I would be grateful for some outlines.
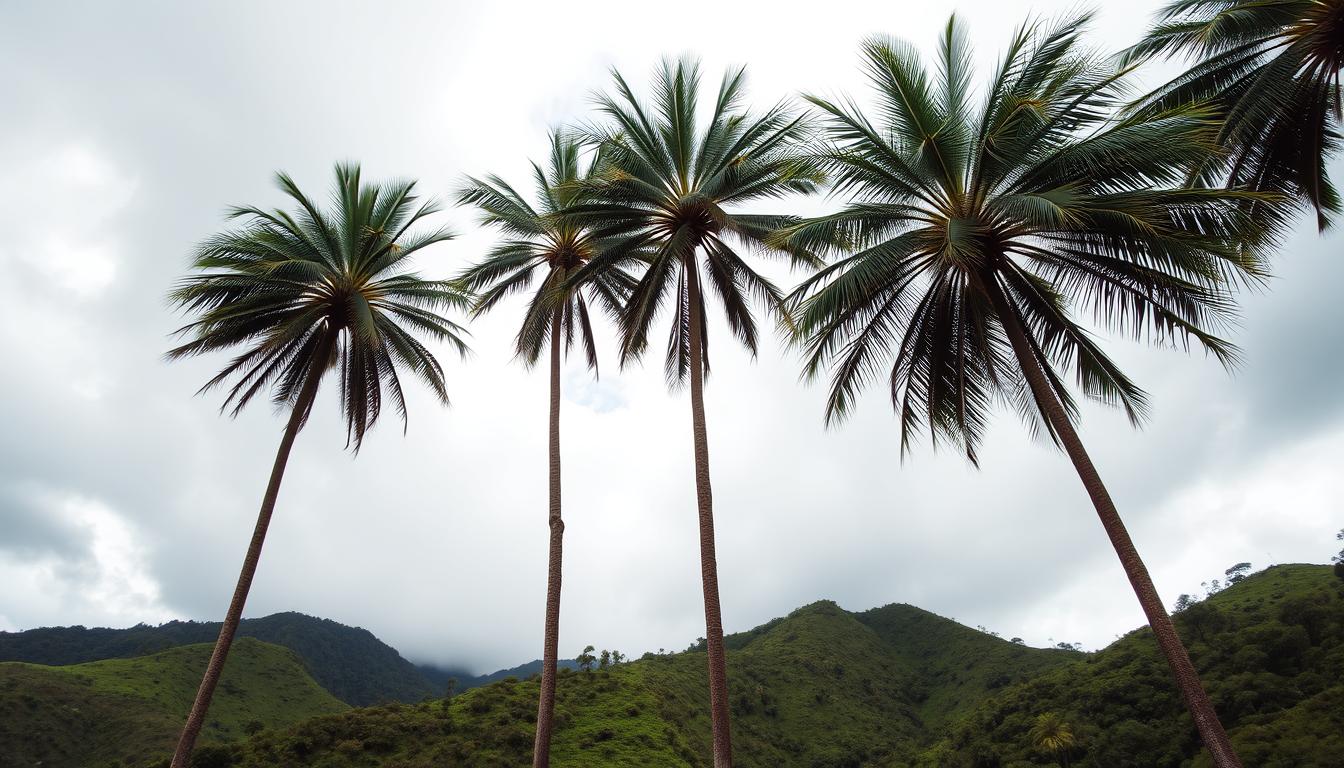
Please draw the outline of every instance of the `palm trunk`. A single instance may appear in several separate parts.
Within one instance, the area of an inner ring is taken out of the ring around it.
[[[1016,314],[1011,311],[997,284],[991,283],[987,287],[990,298],[1011,342],[1014,352],[1041,409],[1075,467],[1143,609],[1187,708],[1192,716],[1199,734],[1218,768],[1241,768],[1241,763],[1206,693],[1145,566],[1104,484],[1048,381]]]
[[[702,580],[706,624],[714,768],[732,768],[732,756],[725,655],[716,562],[713,514],[703,390],[702,328],[697,265],[692,257],[685,266],[689,312],[690,364],[690,378],[695,468],[700,537]]]
[[[560,413],[561,400],[560,381],[562,335],[561,330],[561,309],[557,309],[552,320],[550,348],[549,476],[549,532],[548,579],[545,616],[543,662],[533,760],[533,768],[548,768],[556,690],[560,600],[561,595],[563,522],[561,512]]]
[[[312,406],[324,368],[310,373],[292,410],[279,447],[251,540],[233,596],[211,657],[171,762],[171,768],[186,768],[203,724],[237,629],[257,566],[292,446]],[[323,343],[328,356],[335,338]],[[318,357],[325,365],[325,354]]]

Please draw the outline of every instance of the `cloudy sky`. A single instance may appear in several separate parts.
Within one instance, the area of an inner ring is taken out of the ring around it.
[[[218,415],[218,398],[192,396],[221,358],[168,365],[161,357],[180,321],[163,300],[196,242],[220,228],[227,204],[280,204],[270,176],[284,168],[307,189],[324,193],[335,160],[361,160],[369,176],[417,177],[428,192],[447,195],[465,172],[524,179],[527,158],[544,156],[547,128],[584,118],[613,65],[641,83],[662,54],[702,56],[710,82],[728,65],[747,63],[757,105],[802,92],[864,94],[855,51],[863,36],[892,33],[928,48],[952,10],[968,21],[984,78],[1011,28],[1029,13],[1057,14],[1072,2],[835,3],[680,3],[675,16],[643,16],[630,2],[512,5],[481,3],[0,3],[0,270],[0,631],[66,624],[121,626],[179,618],[218,619],[226,606],[284,422],[262,402],[234,421]],[[823,389],[797,383],[798,357],[772,341],[754,362],[721,341],[707,395],[725,626],[740,631],[823,597],[855,610],[902,601],[1037,644],[1068,639],[1099,648],[1143,618],[1068,460],[1003,413],[987,438],[978,472],[955,454],[921,446],[902,463],[887,397],[875,389],[843,429],[822,428]],[[474,356],[449,363],[453,408],[444,411],[423,392],[412,393],[409,434],[389,420],[351,457],[332,400],[323,400],[295,450],[246,615],[295,610],[369,628],[412,659],[495,669],[539,656],[545,573],[546,379],[510,361],[516,304],[472,325]],[[1270,289],[1243,296],[1244,367],[1231,377],[1210,359],[1113,340],[1110,348],[1152,396],[1153,420],[1135,432],[1119,413],[1088,407],[1082,431],[1168,603],[1234,563],[1325,562],[1344,519],[1344,409],[1340,234],[1319,238],[1305,220],[1285,244]],[[564,444],[566,543],[562,654],[590,644],[629,652],[681,648],[703,633],[687,396],[665,391],[660,361],[618,372],[607,345],[599,384],[576,361],[565,370]],[[420,260],[424,273],[446,277],[479,257],[491,241],[465,209],[441,215],[463,235]],[[1155,2],[1104,9],[1092,33],[1097,47],[1114,50],[1137,36]],[[782,203],[794,212],[818,212],[834,204],[823,199]]]

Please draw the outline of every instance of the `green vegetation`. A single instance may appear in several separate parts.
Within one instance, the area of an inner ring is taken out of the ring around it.
[[[546,765],[551,687],[557,677],[555,759],[573,765],[705,765],[732,768],[734,739],[743,765],[861,766],[1200,765],[1241,768],[1232,742],[1258,766],[1312,766],[1344,752],[1340,585],[1318,566],[1283,567],[1252,577],[1239,562],[1203,603],[1181,596],[1177,632],[1077,431],[1076,393],[1122,409],[1136,425],[1145,417],[1146,395],[1094,342],[1093,327],[1163,344],[1200,347],[1230,366],[1238,351],[1218,334],[1231,325],[1237,285],[1267,277],[1263,262],[1295,205],[1313,207],[1321,229],[1342,206],[1324,165],[1338,151],[1344,1],[1174,0],[1148,38],[1117,59],[1094,53],[1081,39],[1086,16],[1020,27],[977,96],[967,41],[954,18],[945,28],[932,69],[911,45],[875,36],[862,49],[879,108],[866,116],[856,102],[809,98],[825,122],[824,137],[787,100],[759,113],[745,104],[744,69],[727,73],[710,108],[699,110],[700,70],[691,60],[664,63],[644,101],[620,74],[577,141],[555,134],[556,172],[539,179],[546,204],[537,212],[494,176],[462,193],[510,238],[462,282],[427,281],[408,271],[412,254],[451,237],[445,229],[408,234],[435,204],[415,205],[414,184],[363,185],[357,166],[338,165],[333,209],[321,212],[284,174],[278,178],[295,211],[233,210],[245,224],[205,241],[171,301],[192,316],[170,358],[242,349],[203,389],[229,386],[224,408],[236,414],[263,391],[289,415],[239,581],[208,665],[187,648],[146,658],[54,668],[8,666],[6,734],[57,756],[126,733],[159,733],[158,720],[195,696],[172,766],[186,768],[198,731],[224,741],[301,713],[314,692],[267,666],[253,682],[287,694],[247,694],[205,720],[243,609],[291,449],[329,372],[335,371],[348,443],[356,452],[387,401],[406,419],[401,377],[414,374],[446,405],[445,371],[416,334],[464,352],[463,329],[437,313],[471,305],[479,312],[547,270],[522,323],[516,349],[528,363],[551,349],[551,546],[543,685],[506,679],[449,700],[328,715],[198,754],[195,765],[520,765],[537,731],[537,766]],[[764,308],[806,353],[806,376],[831,375],[827,420],[848,415],[865,386],[886,380],[906,448],[917,433],[957,446],[973,464],[993,408],[1007,404],[1069,455],[1151,626],[1079,661],[1075,648],[1027,649],[900,605],[854,615],[822,602],[735,638],[722,637],[703,385],[709,368],[706,322],[716,302],[733,336],[754,355],[761,337],[752,308]],[[641,358],[668,302],[667,383],[689,385],[707,639],[686,652],[622,665],[584,650],[578,673],[555,674],[560,577],[559,348],[578,332],[591,366],[597,363],[581,288],[591,288],[620,330],[622,364]],[[309,668],[350,701],[414,694],[426,678],[392,662],[393,680],[319,644],[301,649]],[[1177,53],[1202,57],[1193,69],[1134,104],[1125,104],[1126,62]],[[843,200],[839,211],[808,220],[747,212],[753,204],[829,188]],[[751,251],[817,271],[789,295],[742,258]],[[176,672],[206,666],[199,693]],[[594,162],[580,175],[578,157],[591,148]],[[76,708],[82,692],[99,718]]]
[[[1097,653],[1026,647],[907,605],[891,605],[855,614],[820,601],[724,641],[730,655],[729,696],[737,764],[750,767],[1019,768],[1067,764],[1079,768],[1208,768],[1148,628],[1138,629]],[[528,761],[533,744],[539,680],[508,678],[451,698],[346,711],[317,688],[288,651],[247,639],[232,655],[205,735],[213,742],[198,749],[194,764],[202,768],[292,765],[344,768],[363,766],[513,768]],[[1174,616],[1237,748],[1250,765],[1274,768],[1326,766],[1344,747],[1344,587],[1326,565],[1287,565],[1252,574]],[[139,659],[52,668],[23,664],[0,664],[0,753],[54,765],[90,765],[131,757],[129,765],[162,766],[208,650],[203,644]],[[704,643],[690,649],[582,671],[560,669],[551,764],[577,767],[708,766],[711,746]],[[250,721],[259,719],[267,728],[243,742]]]
[[[914,690],[920,718],[929,726],[938,726],[959,718],[992,692],[1083,657],[1081,653],[1071,650],[1031,648],[1018,643],[1000,641],[982,632],[909,605],[891,605],[857,614],[856,618],[877,633],[905,666],[922,671],[920,687]]]
[[[165,755],[175,744],[183,716],[191,705],[211,651],[210,643],[176,648],[140,658],[109,660],[57,667],[15,662],[0,664],[0,764],[49,767],[103,765],[111,762],[136,764]],[[259,728],[286,726],[314,716],[339,712],[348,708],[310,678],[294,651],[245,637],[234,645],[202,737],[213,742],[241,739]]]
[[[340,389],[340,409],[349,447],[357,453],[367,432],[380,418],[385,397],[406,425],[408,416],[401,377],[413,376],[429,387],[442,406],[448,403],[444,370],[434,355],[416,336],[444,343],[465,356],[464,329],[438,313],[467,305],[470,298],[452,283],[425,279],[409,270],[413,257],[425,248],[453,238],[447,228],[413,231],[439,209],[434,202],[418,202],[414,182],[364,184],[358,165],[337,164],[331,209],[321,211],[286,174],[277,174],[277,184],[296,208],[291,212],[248,206],[233,207],[229,217],[245,223],[207,239],[197,249],[190,274],[169,294],[170,301],[192,319],[176,332],[189,340],[166,353],[170,360],[233,349],[238,354],[198,392],[227,386],[223,409],[235,416],[260,393],[269,391],[274,404],[288,406],[289,414],[235,590],[172,762],[173,768],[186,768],[236,633],[258,563],[293,444],[310,415],[323,380],[331,373]]]
[[[764,203],[794,194],[815,192],[823,179],[803,150],[808,137],[807,119],[786,101],[758,114],[746,107],[745,67],[726,72],[709,109],[699,110],[703,92],[698,61],[665,59],[653,77],[647,102],[614,70],[612,92],[596,97],[601,122],[585,131],[601,157],[597,172],[582,185],[590,197],[565,211],[565,215],[614,240],[570,279],[591,280],[638,257],[646,266],[615,318],[621,330],[621,364],[642,358],[667,306],[670,321],[664,364],[666,381],[672,390],[689,384],[706,645],[715,766],[725,768],[733,765],[724,636],[720,605],[704,386],[710,368],[708,318],[717,304],[733,337],[754,356],[758,350],[759,333],[753,307],[762,307],[785,327],[783,292],[742,257],[751,253],[790,261],[794,266],[821,267],[823,262],[805,249],[774,242],[772,232],[797,220],[794,216],[748,212],[747,203]]]
[[[926,430],[934,447],[949,443],[976,464],[978,446],[996,407],[1017,410],[1032,432],[1045,432],[1074,465],[1199,730],[1223,768],[1241,767],[1118,510],[1077,430],[1080,415],[1074,393],[1123,410],[1135,426],[1146,416],[1147,395],[1097,343],[1091,325],[1163,345],[1198,346],[1228,366],[1237,350],[1217,335],[1231,318],[1225,283],[1259,277],[1258,244],[1272,234],[1240,209],[1268,199],[1242,190],[1182,187],[1186,169],[1199,167],[1217,153],[1217,125],[1206,109],[1186,103],[1137,117],[1115,120],[1131,72],[1087,48],[1082,36],[1090,17],[1084,13],[1049,25],[1030,22],[1016,30],[980,98],[973,94],[972,52],[960,23],[951,17],[939,39],[936,66],[926,67],[918,51],[906,42],[873,36],[863,44],[863,63],[878,106],[865,114],[854,101],[808,97],[825,118],[827,143],[815,156],[836,188],[851,198],[841,210],[784,228],[775,238],[799,248],[833,252],[838,259],[803,282],[794,293],[797,338],[805,352],[804,377],[830,376],[826,420],[845,419],[869,384],[885,387],[900,421],[903,453]]]
[[[738,765],[850,766],[914,754],[928,738],[927,711],[949,716],[945,683],[972,704],[1024,669],[1053,670],[1082,655],[1016,645],[909,606],[891,606],[855,615],[829,602],[819,602],[750,631],[725,637],[731,656],[729,690]],[[266,732],[244,745],[217,748],[208,755],[220,765],[262,766],[280,763],[318,766],[407,765],[513,766],[527,761],[534,719],[538,682],[510,679],[439,702],[362,710],[311,720],[289,730]],[[711,747],[704,643],[683,654],[647,654],[641,659],[586,672],[563,670],[559,676],[552,764],[566,766],[706,766]],[[915,648],[897,645],[917,637]]]
[[[1340,197],[1329,176],[1326,163],[1340,150],[1340,66],[1344,59],[1344,3],[1339,0],[1170,0],[1145,38],[1126,52],[1127,61],[1140,61],[1156,56],[1191,57],[1194,66],[1139,101],[1136,113],[1158,114],[1197,101],[1214,107],[1220,120],[1219,142],[1225,151],[1192,173],[1192,182],[1273,192],[1315,209],[1319,229],[1324,230],[1341,207]]]
[[[325,690],[350,705],[365,706],[395,701],[412,702],[442,694],[443,683],[429,676],[445,674],[434,668],[417,668],[367,630],[293,612],[287,612],[241,621],[237,636],[254,638],[288,648],[300,657],[304,667]],[[219,636],[220,622],[172,622],[156,626],[140,625],[126,629],[71,627],[41,628],[18,633],[0,633],[0,661],[21,661],[47,665],[77,664],[90,661],[141,656],[184,645],[213,642]],[[477,683],[474,677],[458,674],[464,688]]]
[[[473,301],[473,317],[489,310],[510,294],[531,289],[538,272],[542,275],[530,299],[516,338],[515,352],[528,366],[536,364],[545,348],[549,349],[549,395],[548,522],[549,536],[547,596],[544,614],[543,661],[533,764],[539,768],[548,766],[557,674],[563,540],[560,419],[561,405],[561,360],[578,337],[589,367],[596,375],[598,360],[589,310],[590,304],[610,315],[617,314],[636,279],[618,265],[592,274],[590,281],[572,281],[572,275],[591,261],[601,248],[598,237],[557,214],[563,209],[586,201],[578,183],[591,177],[598,164],[596,160],[581,170],[583,142],[553,131],[549,168],[533,165],[537,201],[535,207],[500,178],[469,179],[458,200],[476,205],[483,211],[483,223],[498,228],[509,238],[493,248],[482,262],[463,273],[458,282],[480,295]]]
[[[1175,620],[1236,748],[1248,765],[1305,768],[1333,766],[1344,751],[1344,588],[1325,565],[1283,565],[1247,577],[1176,614]],[[1028,735],[1041,714],[1055,713],[1071,726],[1075,742],[1068,752],[1073,766],[1152,768],[1211,765],[1207,753],[1199,754],[1191,722],[1173,692],[1150,631],[1137,630],[1083,661],[998,692],[958,723],[940,743],[925,753],[927,765],[942,768],[1054,764],[1055,756],[1035,749]]]

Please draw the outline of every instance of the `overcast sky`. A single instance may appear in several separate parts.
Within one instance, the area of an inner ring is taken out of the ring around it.
[[[235,421],[218,415],[219,398],[192,396],[224,357],[168,365],[161,357],[181,321],[163,300],[197,242],[219,229],[228,204],[281,204],[270,177],[280,168],[324,198],[335,160],[361,160],[369,177],[418,177],[426,192],[447,195],[463,175],[495,172],[524,184],[528,158],[545,156],[547,128],[583,119],[613,65],[641,86],[661,55],[698,54],[712,85],[729,64],[748,64],[756,106],[801,92],[865,94],[856,46],[873,32],[905,37],[927,51],[952,10],[968,22],[983,81],[1012,27],[1032,12],[1053,16],[1073,2],[779,3],[684,2],[656,17],[630,2],[542,4],[525,9],[509,3],[0,3],[0,440],[0,630],[223,617],[284,421],[262,401]],[[989,431],[978,472],[956,454],[920,445],[902,464],[888,396],[876,388],[842,429],[822,428],[823,388],[797,383],[798,356],[771,340],[753,362],[719,330],[707,401],[725,628],[741,631],[822,597],[855,611],[901,601],[1036,644],[1067,639],[1095,649],[1143,622],[1139,608],[1070,463],[1004,412]],[[358,458],[347,452],[330,387],[295,448],[246,615],[295,610],[368,628],[412,659],[494,670],[540,656],[546,549],[546,377],[510,360],[517,304],[472,324],[474,357],[459,363],[444,349],[454,407],[442,410],[423,390],[410,393],[410,434],[390,419],[371,434]],[[1087,407],[1081,431],[1168,603],[1237,562],[1325,562],[1344,519],[1344,409],[1340,234],[1319,238],[1305,218],[1283,248],[1270,290],[1243,296],[1244,368],[1230,377],[1212,359],[1111,340],[1113,353],[1152,395],[1152,422],[1135,432],[1119,412]],[[602,381],[594,384],[577,359],[565,370],[563,427],[566,540],[561,654],[572,655],[588,643],[629,653],[682,648],[703,633],[688,396],[665,391],[659,353],[644,366],[618,372],[604,332]],[[465,209],[440,215],[463,236],[426,252],[419,268],[446,277],[479,258],[492,239]],[[1137,37],[1156,2],[1103,9],[1091,39],[1111,51]],[[792,212],[821,212],[836,203],[821,199],[783,203]]]

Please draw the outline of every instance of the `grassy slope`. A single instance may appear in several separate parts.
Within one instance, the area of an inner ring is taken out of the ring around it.
[[[77,766],[100,765],[125,759],[138,762],[170,750],[192,701],[212,648],[209,644],[180,647],[141,658],[111,660],[56,667],[16,662],[0,664],[0,766]],[[316,684],[291,650],[243,637],[233,646],[202,737],[209,742],[242,738],[246,724],[256,721],[269,727],[286,726],[317,715],[341,711],[347,707]]]
[[[832,603],[820,601],[754,630],[728,637],[735,750],[740,768],[794,765],[816,768],[855,766],[915,753],[926,738],[916,692],[927,688],[930,681],[891,642],[897,619],[887,625],[888,637]],[[217,764],[256,767],[279,764],[337,767],[378,765],[490,767],[523,765],[530,753],[537,683],[508,680],[460,695],[447,705],[440,703],[366,709],[309,721],[288,730],[265,733],[242,746],[220,748]],[[553,766],[708,766],[709,732],[705,653],[692,651],[643,659],[593,674],[561,673]],[[1067,655],[1015,646],[971,629],[962,636],[953,622],[920,612],[921,630],[956,637],[955,658],[943,665],[975,670],[965,676],[961,690],[971,690],[981,680],[1014,673],[1012,665],[1049,666],[1067,662]],[[943,711],[947,704],[935,702],[931,710]]]
[[[1280,565],[1255,575],[1176,616],[1176,622],[1210,695],[1246,764],[1269,768],[1337,767],[1344,745],[1344,586],[1325,565]],[[1061,714],[1072,727],[1079,744],[1070,756],[1075,768],[1171,768],[1210,765],[1207,755],[1199,753],[1191,720],[1181,704],[1147,628],[1134,631],[1087,659],[995,693],[949,731],[948,736],[924,754],[924,765],[937,767],[1055,765],[1053,758],[1033,751],[1027,733],[1035,717],[1047,711]]]
[[[330,693],[349,704],[360,706],[396,701],[415,702],[443,691],[442,683],[433,683],[417,668],[367,630],[293,612],[242,620],[238,634],[289,648],[298,653],[310,674]],[[70,627],[39,628],[17,633],[0,632],[0,661],[22,661],[47,665],[67,665],[107,659],[123,659],[144,656],[180,646],[215,642],[221,626],[219,622],[191,622],[173,621],[158,626],[140,625],[125,629]]]

